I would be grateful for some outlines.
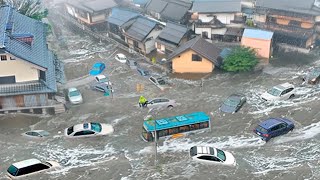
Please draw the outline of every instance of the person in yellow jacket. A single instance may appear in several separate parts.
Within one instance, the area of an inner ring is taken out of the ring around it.
[[[148,102],[148,101],[144,96],[140,96],[139,101],[139,106],[142,107],[146,107]]]

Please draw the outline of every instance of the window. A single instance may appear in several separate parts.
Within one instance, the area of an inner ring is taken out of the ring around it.
[[[169,100],[167,99],[161,99],[161,102],[169,102]]]
[[[192,61],[202,61],[202,59],[199,55],[195,54],[192,54]]]
[[[11,56],[10,55],[10,60],[16,60],[16,58]]]
[[[94,134],[94,132],[87,130],[83,131],[81,131],[74,134],[74,136],[88,135]]]
[[[162,131],[158,131],[158,137],[161,137],[169,135],[168,134],[168,130],[160,130]]]
[[[286,124],[283,123],[279,125],[279,129],[282,129],[286,127]]]
[[[150,80],[155,83],[156,82],[154,78],[150,77]]]
[[[212,161],[216,161],[219,162],[221,161],[217,158],[213,156],[201,156],[197,158],[200,159]]]
[[[202,38],[207,39],[208,39],[208,32],[207,31],[203,31],[202,34]]]
[[[7,56],[5,55],[1,55],[1,61],[6,61],[7,60]]]
[[[275,131],[279,129],[281,124],[279,125],[277,125],[271,128],[271,131]]]
[[[73,125],[72,127],[70,127],[67,129],[67,133],[69,136],[72,132],[73,134]]]
[[[18,170],[15,166],[11,165],[8,169],[7,172],[13,176],[16,176],[18,171]]]
[[[200,129],[205,128],[207,128],[209,126],[208,123],[209,122],[202,122],[204,123],[200,123]]]

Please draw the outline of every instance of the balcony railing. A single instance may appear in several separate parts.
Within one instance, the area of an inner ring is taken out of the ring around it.
[[[26,93],[39,92],[43,91],[47,89],[47,87],[43,82],[39,81],[34,81],[30,82],[23,83],[7,84],[0,84],[0,95],[14,95],[22,93]]]

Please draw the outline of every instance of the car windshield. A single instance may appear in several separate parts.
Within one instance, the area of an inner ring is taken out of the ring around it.
[[[217,151],[217,157],[223,161],[227,160],[226,159],[225,153],[221,150],[220,149],[216,149]]]
[[[96,132],[101,132],[102,128],[102,127],[100,123],[91,123],[91,130],[92,130]]]
[[[229,98],[225,101],[224,102],[225,105],[234,107],[238,105],[240,101],[238,98],[237,100],[235,99]]]
[[[146,75],[149,75],[149,71],[144,71],[145,76]]]
[[[72,91],[69,93],[70,97],[79,96],[80,94],[81,93],[77,90],[73,90],[75,91]]]
[[[276,88],[273,88],[267,91],[267,92],[272,95],[274,96],[278,96],[282,93],[281,92],[280,90]]]
[[[46,131],[42,131],[38,132],[41,136],[49,136],[49,133]]]
[[[255,129],[258,131],[264,133],[268,133],[268,130],[260,126],[259,126]]]
[[[72,127],[70,127],[67,129],[67,133],[69,136],[72,132],[73,134],[74,129],[73,131],[73,125]]]
[[[101,70],[100,69],[100,66],[93,66],[92,70],[97,71]]]
[[[108,78],[106,77],[104,77],[98,80],[101,82],[107,82],[108,80]]]
[[[11,165],[7,170],[7,172],[13,176],[16,176],[18,171],[18,170],[15,166]]]

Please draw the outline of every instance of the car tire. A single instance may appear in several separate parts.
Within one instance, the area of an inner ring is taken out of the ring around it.
[[[171,109],[174,107],[171,105],[170,105],[166,108]]]
[[[293,94],[291,94],[289,98],[290,99],[296,96]]]

